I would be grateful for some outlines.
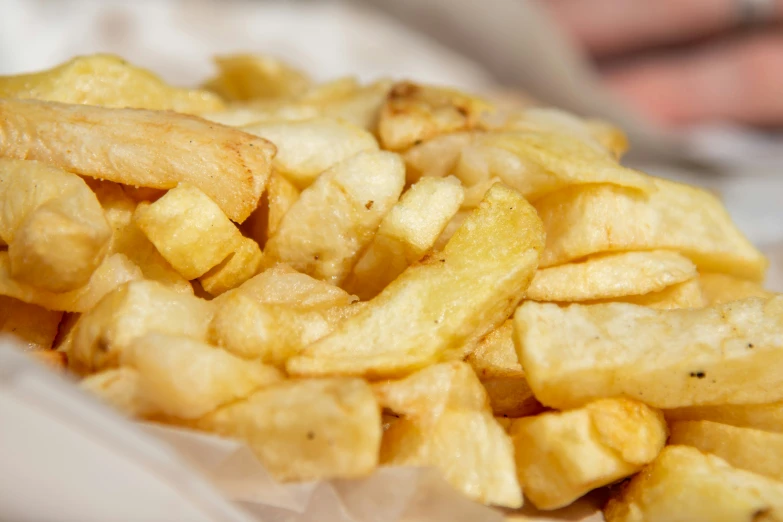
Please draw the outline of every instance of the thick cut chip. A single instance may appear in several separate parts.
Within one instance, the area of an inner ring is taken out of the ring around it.
[[[657,456],[666,443],[667,429],[662,413],[638,402],[620,398],[598,400],[578,409],[561,412],[552,412],[516,420],[512,423],[510,434],[513,442],[518,479],[525,494],[537,508],[548,510],[566,506],[591,490],[614,482],[637,472]]]
[[[184,277],[189,280],[200,277],[219,264],[241,246],[242,236],[238,229],[221,210],[219,206],[200,190],[190,185],[182,184],[152,204],[142,203],[136,209],[133,220],[166,260]]]
[[[111,235],[111,230],[95,195],[80,177],[53,167],[34,161],[0,159],[0,238],[8,247],[12,276],[20,282],[54,292],[66,292],[84,286],[105,257]]]
[[[602,252],[663,249],[677,251],[688,257],[703,271],[718,272],[754,280],[763,280],[768,261],[739,231],[718,199],[704,190],[661,179],[654,179],[656,191],[646,195],[638,192],[607,184],[570,187],[551,195],[535,203],[547,232],[547,245],[541,259],[541,267],[550,267]]]
[[[0,98],[32,99],[77,104],[95,105],[117,108],[134,108],[156,110],[170,110],[183,113],[195,113],[219,110],[224,106],[222,100],[214,94],[207,91],[176,88],[166,84],[153,73],[130,64],[115,55],[98,54],[77,57],[54,68],[36,73],[0,77]]]
[[[195,296],[179,293],[156,282],[150,281],[135,281],[122,286],[107,295],[88,312],[83,314],[75,327],[69,354],[71,362],[88,370],[98,370],[115,366],[120,362],[120,357],[135,338],[154,332],[188,337],[198,340],[206,339],[208,328],[214,311],[210,303]]]
[[[669,422],[702,420],[742,427],[754,428],[756,429],[783,433],[783,402],[775,402],[766,404],[748,404],[738,405],[728,404],[705,406],[696,406],[671,409],[664,412],[666,417]]]
[[[284,378],[278,370],[255,361],[247,361],[234,356],[220,349],[190,338],[156,333],[151,333],[134,339],[121,355],[121,363],[138,371],[138,398],[141,403],[149,405],[148,412],[183,419],[197,419],[215,410],[221,406],[245,398],[258,389],[280,382]]]
[[[502,415],[510,417],[520,417],[537,413],[543,408],[535,398],[524,376],[524,372],[518,360],[513,339],[513,320],[508,320],[499,327],[479,339],[475,346],[470,348],[470,353],[465,360],[474,370],[481,381],[489,397],[491,406],[495,415]]]
[[[767,476],[773,479],[783,482],[783,434],[748,428],[738,427],[707,421],[685,421],[672,423],[669,444],[692,446],[705,453],[716,455],[733,466]]]
[[[667,309],[701,308],[707,305],[703,296],[698,279],[695,278],[688,281],[673,285],[661,291],[637,296],[631,296],[618,299],[618,301],[645,306],[656,309],[669,310]]]
[[[198,424],[201,428],[219,435],[234,437],[247,443],[268,471],[278,480],[284,481],[358,477],[369,474],[377,467],[382,428],[380,409],[369,385],[361,379],[334,379],[291,380],[257,391],[245,400],[224,407],[201,419]]]
[[[228,100],[237,101],[251,100],[261,98],[294,97],[303,94],[310,86],[310,81],[307,75],[303,72],[290,66],[282,61],[269,56],[243,54],[217,56],[213,59],[219,70],[219,74],[205,83],[205,87]]]
[[[438,178],[424,177],[410,188],[391,209],[382,221],[373,240],[355,266],[351,275],[345,283],[343,288],[364,300],[368,300],[376,295],[409,266],[420,259],[433,245],[446,226],[459,209],[463,198],[463,191],[458,181],[454,178]]]
[[[418,85],[408,81],[395,84],[391,89],[381,110],[378,125],[378,132],[383,149],[400,151],[420,142],[446,133],[473,129],[479,125],[482,114],[493,109],[489,103],[476,97],[451,89],[439,87]]]
[[[783,398],[783,296],[766,300],[757,298],[701,309],[661,310],[621,303],[560,306],[527,301],[515,313],[515,342],[526,377],[537,398],[545,405],[561,409],[579,406],[597,398],[623,396],[640,400],[653,407],[672,408],[705,404],[748,404],[777,401]]]
[[[376,384],[375,390],[381,404],[403,417],[390,425],[384,434],[381,450],[381,463],[386,465],[435,467],[450,484],[467,496],[480,502],[508,507],[519,507],[523,502],[513,463],[513,447],[504,429],[493,417],[485,392],[471,368],[461,361],[431,366],[402,380]]]
[[[268,140],[278,149],[273,161],[274,170],[288,179],[301,189],[311,185],[320,174],[331,167],[363,151],[378,150],[378,145],[373,135],[361,128],[346,122],[330,118],[321,117],[300,121],[283,121],[258,123],[241,128],[246,132]]]
[[[114,254],[106,258],[103,262],[95,271],[86,285],[70,292],[56,293],[40,289],[14,280],[11,274],[10,261],[7,252],[0,252],[0,294],[43,307],[51,310],[73,312],[85,312],[90,309],[107,294],[119,286],[127,282],[144,279],[140,269],[125,256],[121,254]]]
[[[263,259],[263,255],[259,246],[254,240],[242,237],[235,251],[227,258],[198,279],[205,291],[215,296],[237,287],[255,275],[260,271]]]
[[[30,350],[47,350],[52,348],[62,316],[62,312],[48,310],[42,307],[24,302],[5,296],[0,296],[0,333],[12,334],[18,338],[23,348]]]
[[[758,283],[733,277],[728,275],[716,273],[704,273],[699,276],[699,281],[703,295],[707,305],[720,304],[752,297],[771,297],[775,294],[766,290]]]
[[[640,295],[660,291],[672,285],[692,279],[696,276],[696,267],[691,261],[675,252],[660,251],[630,252],[597,256],[578,263],[572,263],[538,270],[526,292],[526,298],[531,300],[561,302],[582,301]]]
[[[399,157],[393,153],[377,151],[361,153],[331,168],[305,190],[283,218],[275,235],[266,243],[265,254],[313,277],[338,285],[347,277],[361,251],[371,240],[384,216],[397,201],[402,191],[404,182],[404,167]]]
[[[533,208],[517,192],[497,184],[489,192],[483,203],[473,212],[440,253],[434,254],[411,266],[355,316],[342,323],[335,332],[305,349],[302,354],[289,360],[287,366],[289,373],[301,375],[324,375],[347,374],[371,377],[392,377],[406,374],[450,356],[462,357],[460,350],[466,339],[483,335],[504,321],[519,302],[534,273],[544,240],[541,224]]]
[[[0,99],[0,157],[38,160],[83,176],[113,181],[132,186],[169,189],[181,182],[190,183],[212,198],[232,221],[242,222],[255,208],[266,184],[275,150],[269,142],[241,131],[182,114],[131,109],[116,109],[25,100]]]
[[[462,149],[470,145],[474,138],[473,134],[464,132],[446,134],[413,146],[404,152],[403,156],[407,169],[407,181],[412,183],[425,176],[436,177],[444,177],[453,172],[459,160]]]
[[[300,192],[290,181],[273,171],[265,193],[262,197],[256,210],[241,226],[243,233],[257,242],[260,246],[264,246],[269,238],[277,232],[283,217],[299,198]]]
[[[128,366],[104,370],[87,376],[79,382],[79,387],[111,406],[116,410],[130,417],[144,418],[152,413],[151,405],[142,401],[139,392],[139,374],[137,370]]]
[[[754,473],[736,469],[718,457],[704,454],[695,449],[683,446],[667,446],[656,460],[624,486],[608,503],[604,511],[607,522],[681,522],[710,521],[733,522],[774,521],[783,519],[783,484]]]

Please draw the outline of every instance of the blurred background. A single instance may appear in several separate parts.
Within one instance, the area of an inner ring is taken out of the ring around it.
[[[259,52],[282,58],[310,73],[317,81],[352,74],[366,80],[386,76],[450,85],[515,101],[522,100],[562,107],[579,114],[606,118],[628,131],[632,148],[626,163],[650,173],[702,185],[720,194],[740,228],[772,258],[769,287],[783,291],[783,27],[783,0],[223,0],[0,0],[0,74],[16,74],[50,67],[78,54],[109,51],[154,71],[175,85],[197,85],[215,72],[211,56],[235,52]]]

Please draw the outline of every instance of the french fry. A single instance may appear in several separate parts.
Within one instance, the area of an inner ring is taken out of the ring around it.
[[[563,308],[553,304],[525,303],[515,312],[515,343],[528,382],[538,399],[545,405],[562,409],[576,407],[598,398],[621,396],[637,399],[653,407],[670,408],[710,404],[751,404],[783,400],[783,374],[779,367],[783,362],[783,341],[779,334],[783,324],[783,296],[765,300],[756,298],[701,309],[657,310],[630,304],[573,305]]]
[[[724,274],[714,273],[704,273],[699,276],[699,283],[707,305],[721,304],[737,300],[745,299],[751,297],[771,297],[775,294],[764,289],[761,284],[751,281],[741,279]]]
[[[311,345],[287,363],[288,372],[295,375],[363,375],[370,378],[392,377],[406,374],[450,356],[464,356],[458,351],[470,336],[480,336],[499,325],[517,305],[533,275],[544,239],[540,223],[532,207],[517,193],[501,185],[491,188],[483,204],[473,212],[441,252],[412,265],[356,315],[345,321],[330,335]]]
[[[199,278],[200,283],[205,291],[214,296],[219,295],[242,284],[260,271],[263,260],[263,254],[258,244],[254,240],[242,237],[239,241],[237,248],[224,260]]]
[[[697,421],[702,420],[736,426],[783,433],[783,402],[774,402],[765,404],[722,404],[707,406],[695,406],[670,409],[663,412],[670,423],[682,421]]]
[[[264,252],[272,259],[284,262],[298,270],[338,286],[347,277],[362,249],[368,245],[383,217],[399,198],[404,182],[404,168],[400,159],[390,152],[363,152],[331,168],[306,189],[283,217],[276,234],[269,239]]]
[[[84,286],[105,257],[111,235],[111,231],[97,199],[82,179],[75,175],[35,161],[0,159],[0,206],[4,210],[0,215],[0,236],[8,246],[11,274],[17,281],[52,292],[67,292]]]
[[[233,101],[242,101],[263,98],[295,97],[305,93],[310,86],[310,80],[306,74],[281,61],[269,56],[242,54],[215,56],[214,61],[219,70],[218,75],[205,83],[206,88],[216,93],[225,99]]]
[[[0,332],[12,334],[18,338],[24,348],[31,351],[38,350],[48,350],[52,347],[58,332],[58,327],[63,315],[62,312],[48,310],[39,306],[27,303],[5,296],[0,296]]]
[[[671,309],[694,308],[701,308],[707,305],[700,287],[698,278],[673,285],[660,291],[636,296],[631,296],[618,299],[617,301],[644,306],[651,308],[664,310]]]
[[[409,266],[420,259],[431,248],[450,220],[459,209],[463,196],[463,191],[458,181],[453,178],[422,178],[406,192],[382,220],[373,240],[355,265],[352,273],[343,286],[349,292],[358,296],[363,300],[368,300],[375,296]]]
[[[268,239],[277,232],[283,217],[299,198],[300,192],[290,181],[275,172],[272,172],[265,193],[262,197],[257,208],[251,216],[242,224],[241,229],[245,235],[254,240],[261,246],[265,245]]]
[[[0,157],[38,160],[83,176],[109,180],[133,186],[169,189],[181,182],[188,182],[210,196],[233,221],[242,222],[254,210],[266,183],[275,149],[269,142],[241,131],[187,115],[131,109],[114,109],[28,100],[0,99]]]

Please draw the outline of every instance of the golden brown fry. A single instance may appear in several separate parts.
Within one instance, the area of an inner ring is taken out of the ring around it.
[[[670,309],[697,308],[701,308],[707,305],[699,285],[698,277],[687,281],[673,285],[661,291],[637,296],[624,297],[616,301],[645,306],[652,308],[665,310]]]
[[[218,75],[205,83],[204,87],[231,101],[240,101],[264,98],[295,97],[304,93],[310,87],[310,80],[306,74],[282,61],[269,56],[245,54],[214,56],[214,60],[219,70]]]
[[[116,109],[26,100],[0,99],[0,157],[38,160],[80,175],[137,186],[166,189],[174,188],[179,182],[188,182],[210,196],[233,221],[242,222],[254,210],[268,178],[274,149],[267,141],[237,130],[187,115],[131,109]]]
[[[0,98],[32,99],[77,104],[96,105],[117,108],[134,108],[156,110],[171,110],[183,113],[195,113],[218,110],[224,106],[219,97],[207,91],[175,88],[166,84],[158,77],[149,71],[132,65],[117,56],[105,54],[94,55],[77,57],[51,69],[35,73],[0,77]]]
[[[0,232],[0,236],[7,245],[12,277],[20,282],[54,292],[70,291],[85,285],[106,255],[111,232],[98,200],[82,179],[75,175],[35,161],[0,159]]]
[[[741,279],[724,274],[714,273],[704,273],[699,276],[699,281],[703,295],[707,305],[720,304],[752,297],[771,297],[775,294],[764,289],[760,283]]]
[[[199,278],[200,283],[205,291],[214,296],[219,295],[229,290],[237,287],[255,275],[260,271],[263,260],[263,254],[258,244],[254,240],[242,237],[239,241],[237,248],[224,260]]]
[[[39,306],[27,303],[5,296],[0,296],[0,332],[12,334],[18,338],[24,348],[28,350],[48,350],[52,347],[58,332],[58,327],[62,317],[62,312],[48,310]]]
[[[273,171],[269,179],[266,191],[262,197],[256,210],[241,226],[243,233],[257,242],[262,247],[266,244],[267,240],[277,232],[283,217],[299,198],[300,192],[290,181]]]
[[[482,205],[473,212],[441,252],[412,265],[356,315],[342,323],[334,333],[306,348],[299,356],[289,359],[286,370],[295,375],[362,375],[372,378],[404,375],[450,356],[463,357],[459,351],[470,336],[480,336],[494,328],[507,318],[518,303],[535,270],[539,253],[544,241],[542,228],[533,208],[517,193],[500,184],[491,189]]]

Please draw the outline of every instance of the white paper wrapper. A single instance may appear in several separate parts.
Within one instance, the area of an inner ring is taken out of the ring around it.
[[[543,515],[530,508],[508,513],[475,504],[452,489],[434,470],[410,468],[383,468],[362,480],[339,480],[294,484],[276,484],[244,444],[206,434],[148,424],[134,424],[82,392],[68,379],[55,374],[18,351],[12,338],[1,338],[0,347],[0,462],[4,463],[0,479],[0,519],[19,521],[55,521],[104,522],[109,520],[150,521],[381,522],[411,521],[486,522],[520,521],[539,515],[544,520],[601,521],[600,496],[587,499],[568,509]]]

